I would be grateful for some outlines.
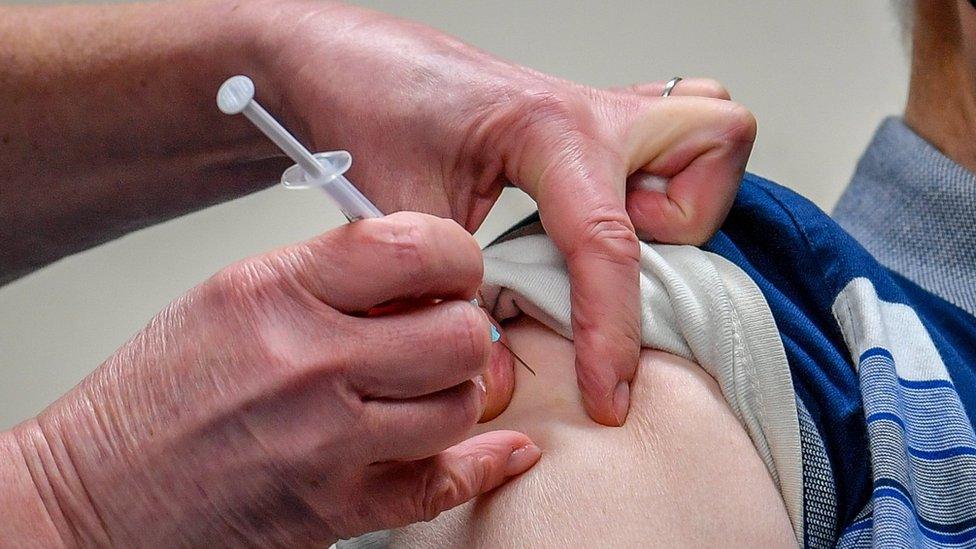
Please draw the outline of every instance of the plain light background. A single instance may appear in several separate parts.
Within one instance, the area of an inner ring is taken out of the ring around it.
[[[458,1],[416,0],[364,0],[358,3],[427,23],[497,55],[549,73],[599,87],[667,79],[674,75],[715,77],[726,84],[735,99],[747,105],[759,119],[759,136],[749,169],[790,186],[828,210],[835,202],[881,117],[902,111],[907,87],[907,56],[896,16],[887,1],[877,0],[761,0],[578,1],[532,0]],[[341,218],[323,196],[275,188],[148,229],[64,260],[0,289],[0,428],[6,428],[40,411],[94,369],[167,303],[226,264],[243,257],[306,238],[339,224]],[[484,242],[533,209],[530,200],[509,191],[477,236]]]

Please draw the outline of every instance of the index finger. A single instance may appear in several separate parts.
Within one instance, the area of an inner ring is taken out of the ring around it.
[[[623,165],[614,153],[581,136],[581,146],[568,148],[573,152],[554,155],[558,159],[541,173],[536,196],[543,225],[566,259],[571,286],[572,325],[578,382],[588,414],[596,421],[606,425],[619,426],[625,421],[630,401],[630,383],[635,376],[640,350],[639,263],[639,242],[625,208],[624,182],[626,177]]]

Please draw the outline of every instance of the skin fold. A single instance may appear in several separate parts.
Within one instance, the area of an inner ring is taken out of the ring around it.
[[[499,417],[473,430],[515,429],[528,434],[544,453],[536,467],[506,485],[438,517],[430,523],[415,524],[394,533],[394,547],[563,547],[567,546],[660,547],[795,547],[796,543],[783,501],[751,442],[727,406],[715,382],[698,366],[678,357],[651,350],[642,351],[630,420],[622,428],[604,429],[587,420],[576,389],[564,373],[572,367],[572,344],[528,317],[522,317],[504,327],[512,347],[539,373],[535,376],[516,368],[516,387],[511,404]]]

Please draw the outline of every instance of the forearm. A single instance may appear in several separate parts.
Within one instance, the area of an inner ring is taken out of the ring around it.
[[[49,487],[44,480],[37,478],[28,463],[36,461],[36,457],[25,451],[12,431],[0,432],[0,509],[4,509],[0,516],[0,547],[51,547],[65,544],[67,539],[61,536],[68,532],[59,530],[57,523],[64,524],[60,512],[44,499],[42,493],[49,492]]]
[[[0,283],[58,259],[137,228],[258,189],[274,180],[284,163],[267,143],[241,118],[223,117],[214,106],[215,91],[224,78],[238,72],[261,73],[254,51],[260,28],[245,14],[247,5],[223,0],[194,0],[154,4],[115,6],[7,7],[0,9],[0,118],[5,122],[0,141]]]

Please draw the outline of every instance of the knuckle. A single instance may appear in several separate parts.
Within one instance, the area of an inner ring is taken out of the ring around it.
[[[280,366],[295,364],[295,343],[292,339],[292,331],[283,328],[283,323],[294,321],[291,296],[285,280],[286,276],[275,266],[275,258],[262,257],[243,260],[225,268],[208,281],[204,297],[206,310],[213,326],[219,327],[219,332],[211,335],[214,343],[226,345],[230,353],[239,358],[248,357],[268,366],[270,371]]]
[[[757,131],[757,122],[753,113],[744,106],[738,103],[729,102],[726,106],[726,111],[727,129],[725,133],[725,137],[730,140],[738,142],[754,142]]]
[[[448,473],[438,473],[430,476],[419,493],[416,504],[418,517],[423,521],[431,521],[441,513],[452,499],[456,498],[457,489],[453,481],[452,475]]]
[[[547,135],[571,132],[577,128],[583,112],[578,98],[573,94],[561,91],[545,90],[523,90],[517,94],[511,102],[510,113],[507,119],[517,136],[521,136],[543,134]],[[553,128],[563,131],[553,131]]]
[[[236,308],[242,305],[254,306],[269,296],[277,292],[281,284],[281,277],[278,271],[264,258],[258,257],[239,261],[219,271],[207,284],[209,297],[216,299],[222,305]]]
[[[701,80],[701,85],[704,95],[718,99],[729,100],[731,99],[731,95],[727,89],[720,81],[709,78],[705,78]]]
[[[661,93],[665,84],[665,81],[657,81],[652,83],[642,82],[636,82],[619,88],[621,92],[639,95],[644,95],[651,92],[653,89],[653,93],[657,94]]]
[[[532,195],[541,191],[534,186],[552,166],[573,163],[584,154],[585,147],[600,131],[601,126],[597,122],[597,110],[601,104],[583,90],[553,84],[551,88],[537,86],[511,92],[490,125],[488,133],[494,136],[494,147],[500,150],[504,158],[508,176],[519,182],[521,187]]]
[[[528,92],[522,95],[520,106],[522,113],[529,116],[534,121],[567,121],[572,120],[576,112],[575,103],[567,94],[550,91]]]
[[[425,522],[432,520],[445,510],[452,508],[479,493],[483,484],[489,473],[489,467],[488,460],[476,455],[469,455],[460,458],[452,467],[439,468],[425,480],[423,489],[419,493],[417,504],[419,508],[419,514]]]
[[[596,210],[584,220],[585,229],[572,254],[585,253],[596,254],[606,260],[623,265],[636,265],[639,260],[639,240],[629,219],[624,212],[609,212],[605,208]]]
[[[232,326],[234,333],[227,335],[237,342],[234,352],[256,353],[264,363],[299,368],[305,365],[319,366],[325,360],[331,364],[350,352],[345,350],[348,344],[331,346],[329,353],[323,353],[319,347],[312,353],[307,342],[307,330],[327,330],[340,342],[348,339],[349,327],[340,316],[308,294],[307,286],[311,283],[301,271],[308,269],[309,252],[304,246],[298,245],[261,256],[241,260],[221,270],[206,283],[205,308],[215,325]]]
[[[681,206],[680,213],[669,217],[664,234],[660,235],[659,240],[668,244],[701,245],[708,241],[718,228],[724,217],[710,212],[711,208],[704,208],[699,205],[685,203]]]
[[[429,245],[431,226],[429,216],[412,213],[398,213],[385,218],[369,231],[364,232],[360,244],[365,249],[373,250],[376,255],[390,264],[394,264],[408,276],[416,275],[427,270],[434,259]]]

